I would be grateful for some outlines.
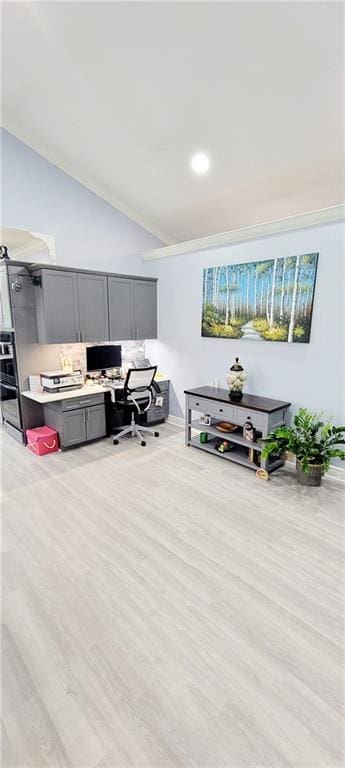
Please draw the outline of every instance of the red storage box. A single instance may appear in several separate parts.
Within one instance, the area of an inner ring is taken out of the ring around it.
[[[44,426],[33,429],[26,430],[27,446],[30,450],[39,456],[58,451],[59,445],[57,432],[52,428],[47,426]]]

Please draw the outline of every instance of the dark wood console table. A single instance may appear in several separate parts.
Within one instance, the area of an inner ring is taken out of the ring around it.
[[[271,472],[284,464],[281,459],[270,460],[261,458],[262,445],[258,442],[250,442],[243,437],[243,424],[249,420],[253,425],[259,437],[266,437],[271,430],[286,423],[287,412],[291,403],[243,393],[242,400],[231,399],[228,390],[206,386],[195,389],[185,390],[185,442],[187,446],[193,446],[204,451],[248,467],[255,470],[260,468],[266,472]],[[223,421],[238,425],[238,429],[230,433],[222,433],[217,428],[217,424]],[[223,439],[232,443],[232,450],[224,453],[217,452],[215,445]],[[200,425],[199,419],[201,414],[209,414],[211,418],[211,426]],[[204,443],[200,442],[200,431],[208,434],[208,441]],[[199,430],[199,435],[192,437],[192,430]],[[193,418],[193,412],[199,414],[198,418]]]

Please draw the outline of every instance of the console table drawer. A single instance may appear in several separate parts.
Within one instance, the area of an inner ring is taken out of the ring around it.
[[[236,410],[234,406],[203,398],[189,397],[188,401],[189,407],[192,410],[198,411],[202,413],[210,414],[213,419],[222,420],[231,420],[235,418]]]
[[[236,416],[236,410],[234,406],[213,401],[210,411],[212,417],[220,421],[226,420],[231,422],[235,420]]]
[[[189,397],[188,402],[189,407],[191,410],[198,411],[202,413],[211,413],[210,409],[212,405],[212,401],[208,400],[204,398]]]
[[[236,421],[239,425],[243,426],[246,421],[250,421],[257,430],[263,431],[267,422],[267,418],[265,415],[255,411],[244,409],[237,407],[236,412]]]

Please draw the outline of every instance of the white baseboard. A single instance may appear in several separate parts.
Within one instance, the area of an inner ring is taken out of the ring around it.
[[[337,480],[345,483],[345,468],[339,466],[331,465],[329,472],[328,471],[327,476],[333,479],[337,479]]]
[[[331,465],[331,466],[325,477],[333,480],[334,479],[345,483],[345,469],[339,466]],[[290,470],[295,469],[295,461],[288,460],[284,463]]]
[[[183,428],[184,428],[184,418],[175,416],[170,414],[166,420],[168,424],[169,423],[175,426],[177,426]]]
[[[341,482],[345,482],[345,468],[332,464],[326,476],[331,479],[335,479]],[[166,421],[169,423],[182,429],[184,428],[184,418],[175,416],[170,413]],[[292,470],[295,466],[295,461],[286,461],[286,465]]]

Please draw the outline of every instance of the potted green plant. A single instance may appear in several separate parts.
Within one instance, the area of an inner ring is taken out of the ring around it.
[[[292,426],[282,426],[275,429],[265,438],[261,440],[263,447],[262,456],[266,458],[273,456],[283,456],[290,453],[296,457],[296,464],[297,478],[300,483],[310,486],[319,486],[323,475],[328,471],[332,457],[345,460],[345,452],[339,446],[345,444],[345,426],[336,426],[331,422],[323,422],[319,414],[315,414],[302,407],[294,417]]]

